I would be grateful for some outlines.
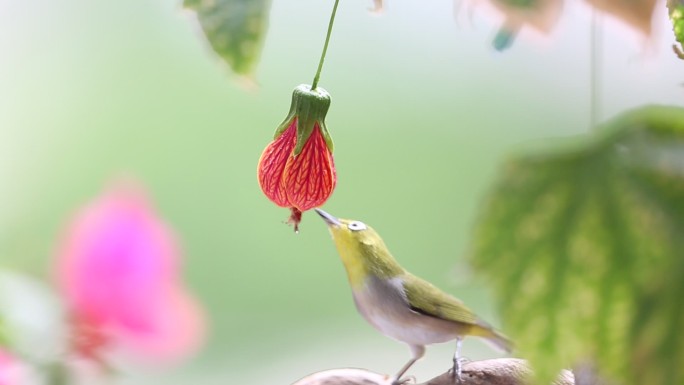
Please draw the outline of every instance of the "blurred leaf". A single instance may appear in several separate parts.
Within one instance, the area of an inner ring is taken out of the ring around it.
[[[184,0],[184,7],[195,11],[200,25],[209,42],[216,53],[238,74],[251,76],[257,66],[267,28],[271,0]]]
[[[6,329],[7,329],[4,322],[2,317],[0,317],[0,347],[5,347],[9,346],[10,341],[8,333]]]
[[[67,385],[73,382],[70,377],[66,365],[62,362],[56,361],[47,366],[47,384],[52,385]]]
[[[647,107],[626,114],[589,135],[548,150],[515,157],[506,164],[477,225],[473,246],[472,262],[478,270],[492,281],[506,325],[524,356],[530,359],[541,381],[548,383],[558,370],[592,360],[602,374],[629,384],[684,384],[684,334],[680,331],[684,322],[684,227],[684,109],[672,107]]]
[[[669,13],[669,16],[673,26],[673,30],[676,40],[680,45],[673,45],[674,50],[678,57],[684,60],[684,52],[681,47],[684,46],[684,0],[668,0],[667,5]]]
[[[647,36],[651,34],[653,14],[657,0],[586,0],[590,5],[604,12],[616,17]]]

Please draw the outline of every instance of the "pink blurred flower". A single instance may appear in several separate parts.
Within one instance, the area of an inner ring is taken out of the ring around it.
[[[195,351],[202,339],[204,322],[199,304],[187,293],[181,282],[179,252],[174,237],[168,227],[157,215],[141,191],[129,185],[119,184],[80,210],[66,230],[59,248],[57,258],[58,279],[73,321],[74,347],[78,353],[89,358],[98,359],[103,350],[112,347],[121,347],[139,356],[163,360],[179,358]]]
[[[20,365],[18,361],[12,356],[8,353],[0,348],[0,385],[21,385],[24,383]]]

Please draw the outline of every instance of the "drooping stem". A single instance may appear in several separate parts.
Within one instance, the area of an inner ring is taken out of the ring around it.
[[[315,90],[318,84],[320,77],[328,46],[330,39],[335,17],[339,1],[340,0],[335,0],[334,6],[331,15],[329,22],[326,39],[319,63],[318,68],[313,81],[311,88],[312,91]]]

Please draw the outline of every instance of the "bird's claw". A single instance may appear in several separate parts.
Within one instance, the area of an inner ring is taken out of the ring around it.
[[[448,372],[449,372],[454,380],[455,383],[461,383],[463,382],[462,373],[462,366],[470,361],[467,358],[461,357],[462,358],[454,359],[454,364],[452,368],[450,368]]]
[[[449,370],[449,371],[454,381],[454,383],[459,384],[463,382],[463,378],[461,372],[462,371],[454,370],[453,369],[453,368]]]
[[[461,383],[463,380],[462,375],[460,370],[454,368],[450,368],[448,372],[452,377],[455,383]]]

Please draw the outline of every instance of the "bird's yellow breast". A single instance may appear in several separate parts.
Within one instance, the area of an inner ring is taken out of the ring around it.
[[[340,239],[336,244],[337,249],[348,275],[348,279],[352,288],[361,287],[368,275],[368,267],[358,247],[358,243],[345,239]]]

